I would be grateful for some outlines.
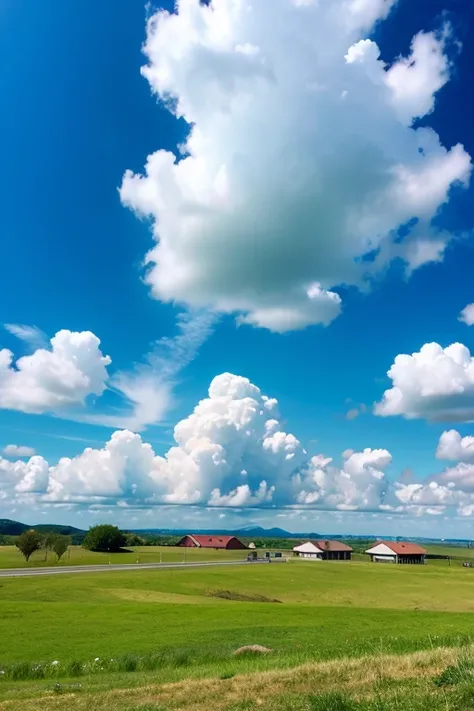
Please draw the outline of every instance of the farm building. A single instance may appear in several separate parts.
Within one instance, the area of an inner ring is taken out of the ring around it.
[[[300,545],[294,547],[293,551],[296,556],[307,559],[320,560],[351,560],[353,549],[349,546],[339,541],[323,540],[316,540],[314,541],[308,541]]]
[[[176,546],[185,547],[208,548],[234,550],[241,550],[246,549],[246,545],[234,536],[214,536],[206,535],[188,534],[181,539]]]
[[[417,544],[406,542],[381,541],[365,552],[370,556],[372,562],[385,562],[399,564],[425,564],[426,550]]]

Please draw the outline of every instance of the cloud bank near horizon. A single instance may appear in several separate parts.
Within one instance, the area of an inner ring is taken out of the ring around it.
[[[322,454],[310,457],[295,435],[284,430],[277,400],[267,396],[246,378],[228,373],[213,378],[206,398],[200,401],[189,416],[177,423],[174,429],[175,444],[162,458],[140,435],[127,430],[115,431],[103,448],[87,448],[74,458],[62,458],[53,466],[38,454],[25,461],[0,458],[0,498],[23,503],[37,503],[49,505],[143,507],[178,505],[225,509],[300,509],[348,512],[408,513],[414,515],[452,513],[466,517],[474,511],[474,465],[468,461],[471,457],[471,438],[463,438],[455,431],[443,432],[438,448],[438,457],[459,462],[425,482],[415,483],[402,477],[396,482],[387,475],[393,457],[387,450],[367,448],[359,452],[345,450],[340,466]]]

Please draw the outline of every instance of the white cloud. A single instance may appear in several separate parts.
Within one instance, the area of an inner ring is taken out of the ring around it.
[[[266,502],[271,502],[276,487],[269,487],[265,481],[261,481],[257,491],[253,494],[247,484],[240,485],[226,495],[221,495],[219,488],[213,489],[208,503],[212,506],[233,506],[260,506]]]
[[[107,367],[111,362],[110,356],[103,356],[100,350],[100,340],[91,332],[72,332],[65,330],[58,332],[46,347],[38,347],[32,354],[18,359],[13,365],[13,354],[6,349],[0,350],[0,408],[20,410],[29,413],[51,412],[63,418],[113,428],[124,428],[140,431],[150,424],[161,422],[174,403],[173,390],[181,371],[194,359],[200,348],[212,332],[216,319],[214,313],[202,312],[181,312],[177,317],[177,331],[173,337],[164,337],[155,342],[141,363],[129,370],[109,374]],[[101,396],[106,389],[113,391],[122,399],[118,407],[107,409],[103,402],[89,403],[87,409],[82,407],[89,395]],[[33,345],[38,331],[35,327],[11,325],[6,325],[7,330]]]
[[[36,491],[43,503],[84,503],[130,505],[199,504],[214,507],[259,507],[305,505],[321,508],[348,510],[373,508],[384,499],[387,483],[384,472],[392,457],[386,450],[365,450],[361,452],[346,452],[342,470],[333,465],[331,459],[321,455],[310,458],[298,439],[282,429],[277,401],[266,396],[246,378],[225,373],[211,381],[208,397],[200,401],[189,416],[176,424],[174,431],[175,445],[162,457],[156,455],[152,447],[137,434],[124,430],[115,432],[102,449],[87,448],[75,458],[63,458],[52,467],[40,457],[33,457],[26,463],[1,460],[10,480],[10,489],[23,493]]]
[[[33,456],[26,462],[20,460],[13,462],[0,457],[0,489],[7,493],[8,498],[11,499],[18,494],[39,493],[44,493],[48,484],[49,468],[48,463],[42,456]]]
[[[126,171],[120,191],[122,202],[139,214],[153,217],[156,245],[147,256],[147,281],[155,298],[237,314],[239,321],[281,332],[317,323],[327,324],[339,314],[342,302],[333,289],[342,284],[361,286],[367,274],[383,273],[388,261],[397,257],[405,260],[408,272],[426,263],[441,260],[450,235],[438,232],[431,222],[456,185],[468,185],[472,162],[460,144],[447,150],[431,128],[412,128],[411,121],[432,112],[436,93],[450,77],[444,34],[419,33],[413,41],[410,55],[388,67],[381,61],[379,47],[367,38],[376,22],[388,16],[393,0],[332,0],[328,2],[277,0],[215,0],[208,5],[195,0],[179,0],[175,14],[159,10],[149,21],[145,46],[147,65],[141,70],[156,95],[190,127],[180,158],[162,149],[148,156],[143,176]],[[398,228],[411,222],[416,224],[402,242],[395,241]],[[369,263],[360,258],[377,249],[378,258]]]
[[[456,490],[460,490],[464,492],[474,493],[474,463],[460,462],[456,466],[448,468],[434,478],[437,482],[448,487],[456,487]]]
[[[32,457],[36,453],[34,448],[28,446],[24,446],[13,444],[9,444],[4,447],[3,454],[6,456],[11,458],[16,457],[22,458],[25,457]]]
[[[151,445],[144,443],[138,434],[125,430],[115,432],[102,449],[87,448],[75,458],[61,458],[56,466],[50,468],[50,472],[45,499],[52,502],[65,501],[91,501],[101,499],[146,499],[166,490],[166,485],[159,473],[160,458],[156,457]]]
[[[45,333],[37,327],[23,324],[3,324],[6,330],[19,339],[27,343],[32,349],[41,348],[46,348],[50,345],[48,339]]]
[[[411,53],[409,57],[400,59],[386,72],[385,81],[392,91],[392,99],[395,107],[400,116],[409,126],[414,118],[422,117],[432,112],[434,108],[434,98],[437,91],[442,88],[449,78],[449,63],[444,51],[444,36],[437,37],[432,33],[419,32],[412,41]]]
[[[120,371],[112,376],[109,383],[109,388],[117,392],[124,398],[125,404],[116,411],[107,413],[103,411],[98,414],[89,413],[82,416],[81,420],[94,424],[99,424],[115,428],[124,428],[140,432],[148,425],[160,422],[173,405],[173,389],[180,373],[196,356],[202,345],[212,333],[216,318],[212,313],[203,312],[183,312],[177,315],[177,333],[172,337],[163,337],[157,341],[142,362],[129,371]]]
[[[100,340],[91,332],[73,332],[62,329],[50,341],[51,350],[39,348],[33,354],[19,358],[13,365],[13,353],[6,349],[0,350],[0,408],[18,410],[31,413],[53,412],[73,405],[82,404],[89,395],[101,395],[104,390],[107,377],[107,367],[111,359],[100,352]]]
[[[277,487],[276,492],[281,495],[280,489],[289,484],[291,474],[304,461],[306,453],[298,439],[282,431],[279,420],[278,403],[262,394],[260,390],[245,378],[226,373],[214,378],[209,389],[209,396],[198,404],[191,415],[177,424],[174,430],[174,435],[177,445],[169,450],[162,462],[161,471],[167,480],[174,482],[174,490],[167,495],[166,501],[176,503],[189,503],[199,501],[208,501],[215,506],[217,501],[228,503],[239,501],[250,503],[269,501],[274,495],[273,484]]]
[[[392,381],[392,388],[385,391],[382,401],[375,405],[375,414],[383,416],[401,415],[408,419],[421,418],[434,421],[471,421],[474,417],[474,360],[468,348],[462,344],[455,343],[443,349],[437,342],[423,345],[420,351],[410,355],[402,354],[397,356],[387,375]]]
[[[376,450],[366,449],[362,452],[353,452],[346,457],[341,470],[334,466],[331,459],[318,456],[312,458],[306,467],[295,475],[294,482],[297,489],[297,502],[301,504],[317,504],[330,509],[350,510],[363,509],[373,509],[379,507],[383,502],[389,487],[389,483],[384,472],[391,462],[393,456],[386,450]]]
[[[441,459],[455,461],[467,461],[474,460],[474,436],[467,436],[463,437],[455,430],[450,430],[442,433],[438,445],[436,453],[436,458]]]
[[[148,509],[154,506],[187,505],[243,511],[251,509],[316,509],[332,511],[375,511],[416,516],[435,515],[445,511],[465,516],[474,508],[474,463],[461,462],[418,484],[404,474],[393,484],[387,474],[393,456],[385,449],[344,450],[340,467],[332,459],[321,454],[309,458],[301,443],[293,434],[283,431],[277,401],[265,395],[246,378],[225,373],[211,381],[208,397],[200,401],[189,416],[176,424],[174,431],[175,445],[162,457],[140,435],[127,430],[116,431],[102,448],[88,448],[73,458],[64,457],[51,467],[41,456],[33,456],[27,461],[10,461],[0,457],[0,498],[28,506],[85,506]],[[440,449],[454,457],[453,440],[443,436]],[[459,451],[469,450],[465,437],[454,442]]]
[[[463,322],[468,326],[474,325],[474,303],[469,303],[460,313],[458,319]]]

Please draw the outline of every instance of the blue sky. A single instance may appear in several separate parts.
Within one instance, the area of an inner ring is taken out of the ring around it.
[[[264,2],[253,21],[225,24],[237,11],[230,0],[222,4],[212,32],[201,21],[207,9],[183,1],[176,25],[146,26],[147,17],[174,6],[87,0],[4,1],[0,10],[2,111],[1,231],[3,235],[1,324],[35,326],[41,335],[2,329],[0,347],[12,352],[12,364],[0,381],[0,448],[13,444],[34,449],[37,459],[5,453],[0,471],[0,516],[34,522],[41,517],[85,525],[105,519],[136,526],[232,526],[250,522],[326,531],[392,533],[403,527],[407,534],[471,536],[474,471],[468,437],[474,433],[474,380],[468,359],[452,373],[453,354],[430,356],[427,364],[398,371],[402,403],[372,410],[394,384],[386,375],[398,354],[413,354],[434,341],[444,348],[458,342],[473,350],[473,329],[457,317],[474,299],[472,284],[474,203],[468,156],[474,155],[474,11],[469,0],[438,0],[414,5],[407,0],[391,2],[364,0],[351,28],[338,24],[353,0],[340,0],[340,16],[318,18],[316,7]],[[240,390],[262,409],[260,395],[234,382],[188,424],[177,460],[149,463],[145,442],[161,457],[175,444],[173,426],[191,414],[215,377],[228,372],[245,378],[278,403],[277,423],[265,446],[261,415],[246,422],[252,432],[244,444],[232,416]],[[148,156],[159,150],[194,159],[193,173],[168,164],[141,181],[123,178],[126,170],[141,176]],[[83,338],[80,375],[96,385],[71,384],[71,334],[91,332],[101,341]],[[426,174],[420,175],[413,135],[422,127],[431,127],[439,137],[436,149],[423,144]],[[118,454],[99,454],[113,432],[139,430],[141,438],[118,442]],[[454,429],[459,435],[444,458],[435,457],[441,434]],[[37,351],[55,352],[48,340],[64,329],[68,334],[51,362]],[[35,357],[32,375],[23,377],[18,357]],[[411,66],[399,59],[410,55],[412,38],[424,32]],[[193,124],[203,137],[179,153]],[[286,43],[303,48],[282,62],[278,51]],[[336,22],[332,44],[315,28]],[[182,179],[186,196],[177,196],[171,186]],[[230,431],[216,425],[216,406]],[[306,296],[313,283],[321,284],[317,297]],[[340,106],[346,96],[353,102],[344,115]],[[293,433],[299,445],[274,433]],[[72,464],[55,467],[62,456],[72,459]],[[81,459],[86,446],[99,453]],[[312,455],[334,458],[326,465]],[[148,35],[148,57],[141,51]],[[449,153],[459,143],[464,153]]]

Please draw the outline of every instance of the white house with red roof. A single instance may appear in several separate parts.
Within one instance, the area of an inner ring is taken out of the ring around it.
[[[366,551],[366,554],[370,556],[371,562],[385,562],[399,564],[424,564],[427,551],[417,544],[408,542],[379,541],[376,545]]]

